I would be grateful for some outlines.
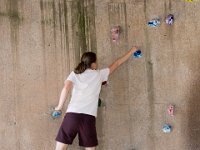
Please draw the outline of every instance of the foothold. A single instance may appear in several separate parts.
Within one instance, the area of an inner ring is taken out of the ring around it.
[[[61,116],[62,112],[63,111],[58,110],[54,110],[51,115],[53,118],[59,118]]]
[[[142,53],[141,50],[138,50],[134,52],[133,55],[135,58],[141,58],[142,57]]]
[[[103,83],[102,81],[102,85],[107,87],[109,84],[109,82],[108,81],[104,81]]]
[[[154,19],[148,22],[148,26],[153,27],[158,27],[160,24],[160,19]]]
[[[169,105],[167,111],[170,116],[174,116],[174,105]]]
[[[120,26],[114,26],[111,30],[112,40],[113,42],[117,42],[119,39],[120,30]]]
[[[107,85],[108,84],[107,81],[105,81],[101,83],[103,84],[101,85]]]
[[[174,23],[174,15],[170,14],[166,17],[166,21],[165,19],[166,23],[166,24],[171,25]]]
[[[98,103],[98,107],[101,107],[102,102],[100,98],[99,97]]]
[[[168,124],[165,124],[162,129],[163,132],[166,133],[170,133],[172,130],[172,126]]]

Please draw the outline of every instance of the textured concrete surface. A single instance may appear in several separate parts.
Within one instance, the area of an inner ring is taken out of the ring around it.
[[[64,80],[77,64],[81,54],[86,51],[97,51],[99,67],[107,67],[111,62],[124,53],[133,45],[140,45],[144,55],[142,59],[136,60],[132,58],[111,76],[107,87],[103,87],[100,97],[103,101],[103,106],[99,108],[97,123],[99,142],[98,150],[200,150],[200,99],[200,42],[200,1],[188,3],[183,0],[28,0],[0,0],[0,89],[0,150],[53,150],[55,145],[54,139],[63,118],[55,120],[50,117],[50,109],[57,104]],[[120,25],[122,29],[119,43],[115,44],[111,42],[110,29],[115,25]],[[145,22],[157,16],[162,18],[162,25],[158,28],[148,28]],[[175,15],[175,24],[169,28],[164,22],[164,17],[171,12]],[[170,123],[173,127],[173,132],[169,134],[164,134],[161,129],[164,123]],[[166,109],[169,104],[176,105],[175,117],[167,116]],[[81,149],[76,138],[73,145],[69,147],[69,150]]]

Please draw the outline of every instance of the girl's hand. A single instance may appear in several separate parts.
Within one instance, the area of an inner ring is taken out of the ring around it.
[[[61,109],[58,105],[57,107],[55,107],[56,112],[57,111],[61,111],[62,107]]]
[[[135,46],[131,48],[131,52],[133,53],[139,49],[137,46]]]

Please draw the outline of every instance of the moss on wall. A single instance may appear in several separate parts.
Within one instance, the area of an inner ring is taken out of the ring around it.
[[[77,7],[78,11],[78,22],[79,32],[80,40],[80,44],[82,48],[81,48],[83,51],[87,49],[88,46],[86,44],[86,39],[87,39],[86,34],[85,27],[86,29],[85,18],[84,6],[83,1],[78,1],[77,5],[78,9]]]
[[[16,12],[10,10],[6,12],[0,12],[0,17],[8,17],[13,20],[20,22],[23,21],[23,17],[18,14],[20,13]]]

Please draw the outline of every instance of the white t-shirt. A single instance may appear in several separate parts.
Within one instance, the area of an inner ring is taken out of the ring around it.
[[[110,72],[109,68],[104,68],[106,69],[96,70],[88,69],[83,72],[84,73],[79,74],[75,74],[74,71],[72,71],[66,80],[69,80],[73,82],[73,86],[71,99],[66,112],[71,112],[87,114],[92,115],[96,117],[97,116],[97,112],[99,95],[101,88],[102,82],[106,81],[108,80],[109,72]]]

